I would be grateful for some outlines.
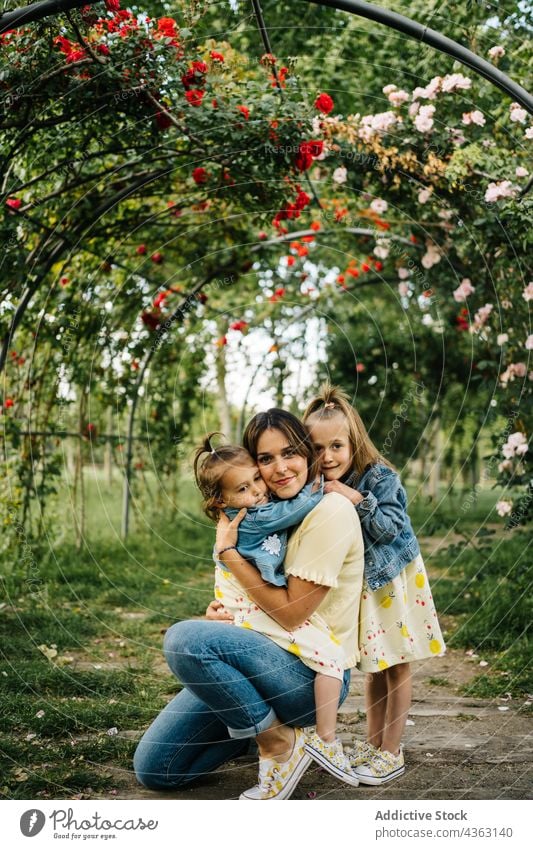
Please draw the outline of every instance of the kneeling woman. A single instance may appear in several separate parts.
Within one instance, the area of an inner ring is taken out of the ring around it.
[[[135,754],[134,765],[139,782],[154,790],[177,789],[248,750],[249,737],[256,737],[260,756],[258,785],[242,794],[241,799],[288,799],[309,762],[301,727],[315,724],[314,672],[290,652],[284,650],[267,637],[250,630],[216,622],[188,621],[172,625],[165,637],[164,653],[172,671],[184,683],[184,689],[168,704],[142,738]],[[247,595],[287,630],[295,629],[317,610],[341,642],[346,662],[341,701],[348,695],[349,670],[358,660],[358,611],[362,583],[364,559],[362,535],[356,512],[348,500],[334,492],[324,497],[290,537],[285,564],[287,587],[276,587],[261,580],[256,569],[232,550],[221,555]],[[313,476],[315,459],[312,445],[300,421],[290,413],[275,409],[254,416],[244,435],[244,446],[256,460],[264,481],[276,499],[294,498]],[[239,524],[222,516],[217,532],[217,552],[236,544]]]

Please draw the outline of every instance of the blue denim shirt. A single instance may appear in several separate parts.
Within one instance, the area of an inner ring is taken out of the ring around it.
[[[248,509],[246,515],[239,525],[237,548],[240,555],[257,567],[263,580],[276,586],[286,586],[287,582],[284,571],[283,564],[287,547],[288,529],[300,523],[322,499],[324,483],[322,479],[321,485],[315,493],[311,492],[313,484],[307,484],[294,498],[283,500],[276,500],[260,506]],[[231,520],[241,511],[235,508],[227,508],[223,511]],[[228,569],[227,565],[221,568]]]
[[[387,584],[403,570],[420,552],[419,544],[414,534],[407,511],[407,495],[396,472],[384,464],[377,463],[367,467],[359,477],[355,472],[343,482],[361,493],[363,500],[355,506],[361,523],[365,548],[365,578],[369,587],[373,591]]]

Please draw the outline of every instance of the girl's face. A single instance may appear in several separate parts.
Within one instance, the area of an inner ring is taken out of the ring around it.
[[[267,487],[259,472],[257,465],[252,461],[248,465],[236,465],[228,469],[224,474],[221,481],[221,491],[222,497],[220,505],[224,507],[245,508],[260,506],[268,503],[268,492]]]
[[[306,425],[319,458],[321,472],[327,481],[339,480],[352,468],[353,452],[349,436],[348,424],[343,415],[336,415],[326,420],[312,416]]]
[[[291,498],[298,494],[307,481],[308,473],[307,459],[296,452],[283,432],[276,429],[267,429],[260,436],[257,443],[257,463],[261,476],[271,492],[281,499]]]

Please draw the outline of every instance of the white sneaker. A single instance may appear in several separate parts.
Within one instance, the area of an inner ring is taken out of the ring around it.
[[[370,785],[380,785],[396,778],[403,774],[405,770],[403,751],[400,749],[398,756],[388,751],[378,750],[374,756],[366,763],[356,768],[353,773],[358,777],[361,784]]]
[[[341,741],[337,738],[331,743],[325,741],[315,732],[308,735],[305,747],[306,752],[321,766],[333,775],[348,784],[355,787],[359,786],[359,781],[353,772],[348,758],[343,749]]]
[[[368,763],[373,756],[378,752],[378,749],[366,741],[359,741],[355,740],[353,746],[345,749],[345,752],[353,769],[361,764]]]
[[[290,798],[301,778],[311,763],[311,759],[304,749],[305,735],[301,729],[295,727],[295,740],[292,754],[288,761],[281,763],[274,759],[259,758],[259,776],[257,785],[243,792],[240,796],[239,800],[281,800]]]

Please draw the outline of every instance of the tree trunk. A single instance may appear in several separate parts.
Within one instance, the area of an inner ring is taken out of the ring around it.
[[[109,487],[111,488],[113,481],[113,458],[112,439],[107,439],[104,450],[104,477]],[[107,433],[111,436],[113,432],[113,411],[112,407],[108,407],[107,426]]]
[[[228,442],[232,442],[233,436],[233,430],[231,418],[231,410],[227,395],[226,378],[227,374],[226,367],[226,355],[225,346],[221,346],[217,352],[216,361],[217,403],[221,430]],[[222,337],[224,333],[225,323],[219,322],[218,330]]]

